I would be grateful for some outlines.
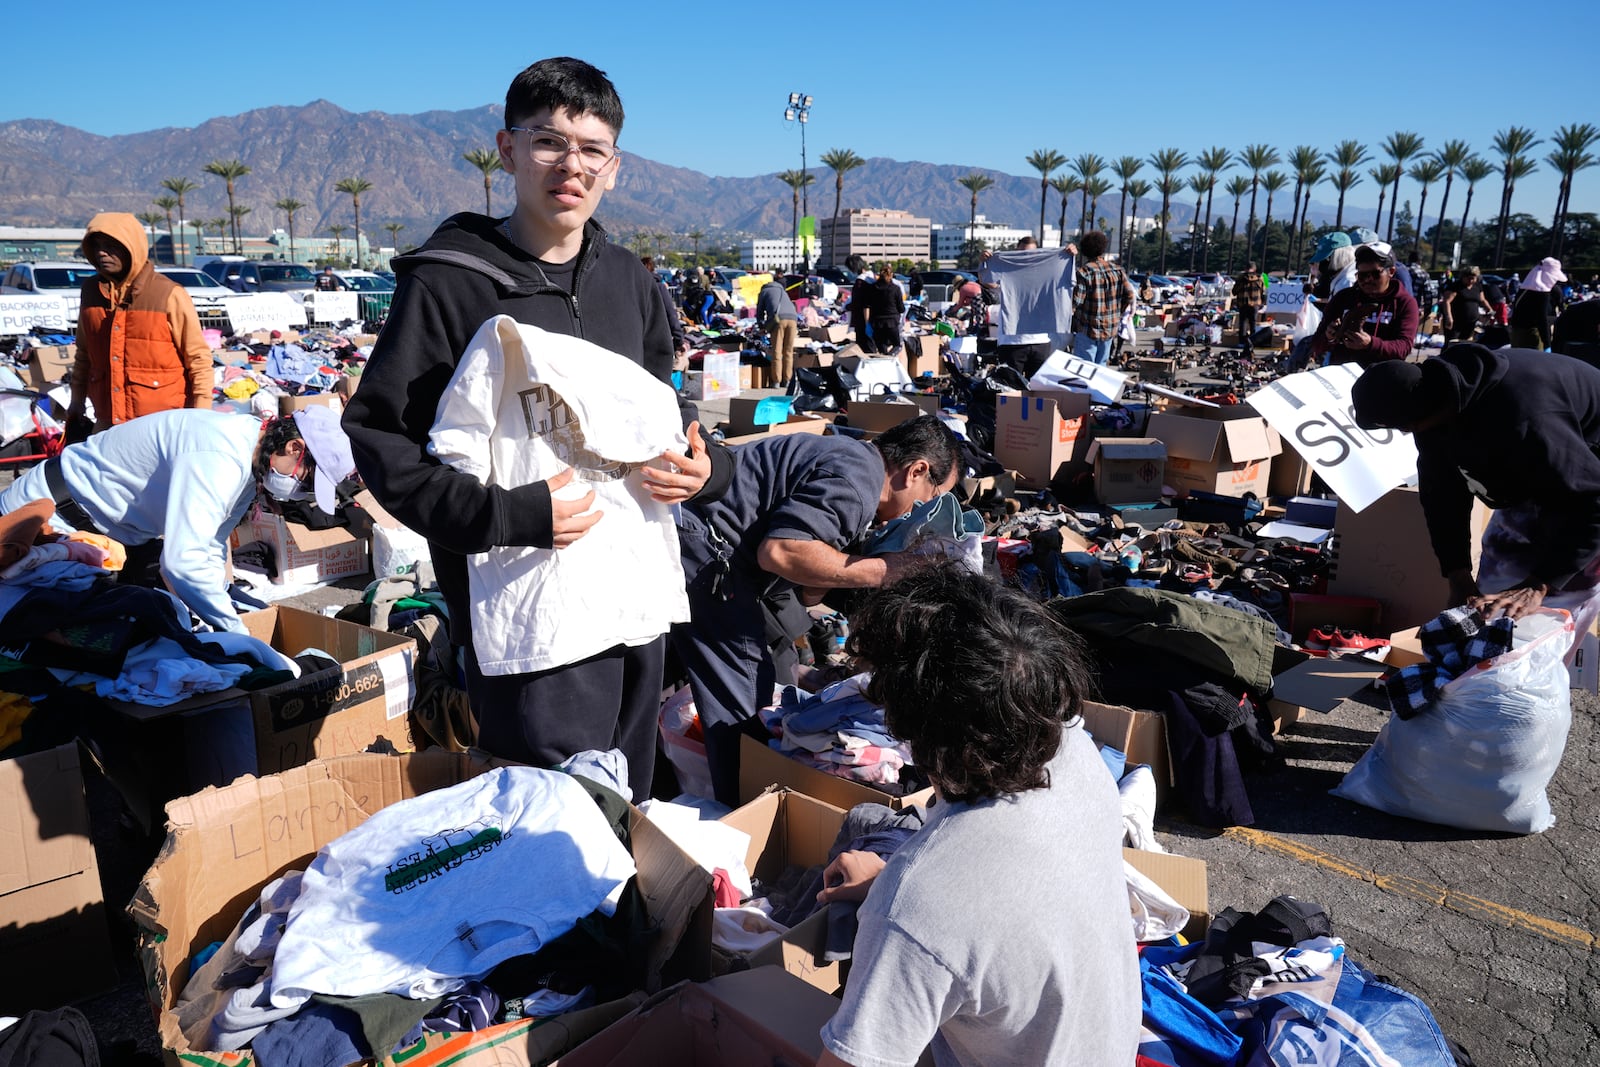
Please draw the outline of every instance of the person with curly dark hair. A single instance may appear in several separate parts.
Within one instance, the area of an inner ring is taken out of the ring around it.
[[[930,1044],[937,1064],[1132,1064],[1139,1036],[1141,993],[1120,849],[1122,829],[1117,789],[1080,721],[1087,668],[1077,639],[1034,599],[944,562],[918,569],[872,595],[853,614],[849,649],[873,675],[867,695],[884,706],[889,729],[906,743],[940,793],[927,822],[886,864],[872,853],[844,852],[826,871],[822,900],[862,900],[850,979],[840,1010],[823,1030],[820,1065],[913,1064]]]

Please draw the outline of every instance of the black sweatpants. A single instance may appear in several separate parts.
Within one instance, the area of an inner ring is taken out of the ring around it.
[[[509,675],[482,675],[470,650],[467,659],[467,685],[470,702],[479,722],[479,746],[496,756],[538,767],[552,767],[580,751],[620,749],[627,760],[630,786],[636,803],[649,798],[653,778],[666,640],[664,636],[639,646],[617,646],[575,663],[539,672]]]

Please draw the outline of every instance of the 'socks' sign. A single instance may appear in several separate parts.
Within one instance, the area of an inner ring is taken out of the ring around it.
[[[1366,430],[1356,425],[1350,393],[1353,384],[1363,371],[1358,365],[1348,364],[1290,375],[1273,382],[1248,398],[1248,402],[1322,477],[1345,505],[1358,512],[1392,489],[1415,478],[1417,467],[1417,452],[1410,434],[1388,429]]]

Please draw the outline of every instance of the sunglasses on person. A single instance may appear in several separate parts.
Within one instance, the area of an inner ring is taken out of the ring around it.
[[[540,128],[511,127],[509,131],[528,133],[530,159],[542,165],[553,166],[562,162],[576,150],[582,170],[591,177],[601,176],[615,161],[619,154],[615,146],[597,142],[575,143],[552,131]]]
[[[1372,280],[1382,278],[1387,272],[1388,268],[1375,268],[1373,269],[1356,271],[1355,276],[1357,280]]]

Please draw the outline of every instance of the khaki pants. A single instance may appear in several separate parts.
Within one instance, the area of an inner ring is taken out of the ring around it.
[[[777,319],[768,325],[768,332],[771,343],[771,356],[773,380],[772,387],[786,387],[793,375],[794,355],[798,332],[797,320],[790,319]]]

